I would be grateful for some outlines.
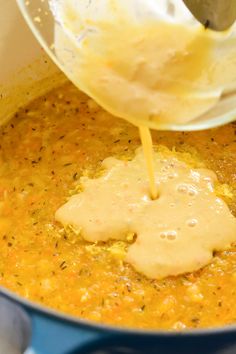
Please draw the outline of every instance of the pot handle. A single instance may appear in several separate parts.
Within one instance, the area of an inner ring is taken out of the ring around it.
[[[3,297],[0,297],[0,354],[22,354],[26,349],[30,340],[31,334],[31,325],[29,317],[27,315],[20,307]]]
[[[104,342],[108,339],[108,335],[99,331],[94,330],[86,325],[76,323],[74,324],[68,321],[44,313],[18,304],[7,297],[0,295],[0,354],[55,354],[88,353],[85,347],[93,345],[98,341],[104,340]]]

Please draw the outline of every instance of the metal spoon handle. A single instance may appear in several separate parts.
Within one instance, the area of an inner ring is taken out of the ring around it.
[[[207,28],[217,31],[223,31],[229,29],[236,20],[236,0],[183,0],[185,4],[197,20],[203,24]]]

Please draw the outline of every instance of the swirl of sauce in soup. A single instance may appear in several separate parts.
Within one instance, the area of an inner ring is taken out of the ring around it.
[[[161,278],[171,275],[175,275],[196,270],[204,266],[212,260],[214,250],[221,250],[229,247],[232,242],[236,241],[236,219],[230,212],[226,204],[214,193],[214,184],[216,177],[212,171],[205,169],[192,169],[186,164],[175,158],[166,157],[156,152],[154,154],[155,181],[159,189],[159,198],[152,200],[149,195],[148,180],[146,173],[144,156],[141,150],[137,150],[135,158],[131,161],[121,161],[114,158],[108,158],[103,161],[103,166],[106,170],[105,174],[98,179],[81,178],[83,191],[71,197],[67,203],[56,212],[56,219],[66,226],[71,225],[75,229],[80,231],[84,239],[91,242],[104,241],[111,239],[125,240],[130,232],[138,236],[128,249],[126,259],[136,270],[151,278]]]

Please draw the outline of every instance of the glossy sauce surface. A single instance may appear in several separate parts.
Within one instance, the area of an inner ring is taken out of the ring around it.
[[[64,232],[60,225],[55,222],[54,213],[68,199],[68,189],[74,195],[78,189],[78,179],[83,175],[91,177],[98,176],[101,170],[101,163],[106,157],[113,156],[124,159],[131,159],[140,142],[137,128],[104,112],[93,102],[71,85],[71,83],[34,102],[25,109],[20,111],[9,124],[1,129],[0,173],[1,199],[0,240],[1,253],[0,262],[0,283],[25,297],[67,313],[105,323],[142,328],[156,328],[179,329],[190,327],[207,327],[236,322],[235,288],[236,282],[236,248],[217,254],[212,264],[197,272],[183,276],[168,278],[161,281],[149,280],[136,272],[119,258],[119,245],[112,243],[108,247],[104,244],[94,246],[86,243],[71,231]],[[207,167],[215,172],[221,184],[218,188],[218,193],[224,197],[234,215],[236,215],[236,166],[236,144],[235,125],[233,124],[211,131],[191,133],[154,133],[154,144],[163,145],[170,149],[175,148],[175,154],[195,168]]]

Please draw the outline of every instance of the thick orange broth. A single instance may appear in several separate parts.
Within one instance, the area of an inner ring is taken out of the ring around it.
[[[125,121],[116,118],[105,112],[86,96],[78,91],[71,83],[65,85],[38,99],[19,111],[9,123],[0,129],[0,159],[0,284],[24,297],[69,314],[99,322],[123,326],[156,329],[177,329],[207,327],[231,324],[236,321],[236,245],[229,250],[216,254],[213,263],[196,273],[160,280],[150,280],[139,274],[126,264],[104,244],[92,245],[85,242],[71,230],[64,230],[54,219],[55,211],[65,202],[68,197],[79,189],[79,179],[81,175],[97,176],[102,159],[112,155],[121,158],[130,158],[135,150],[140,144],[138,129]],[[219,180],[230,191],[225,198],[232,212],[236,217],[236,124],[231,124],[214,130],[190,133],[153,132],[154,145],[163,145],[178,152],[189,153],[200,163],[216,172]]]

